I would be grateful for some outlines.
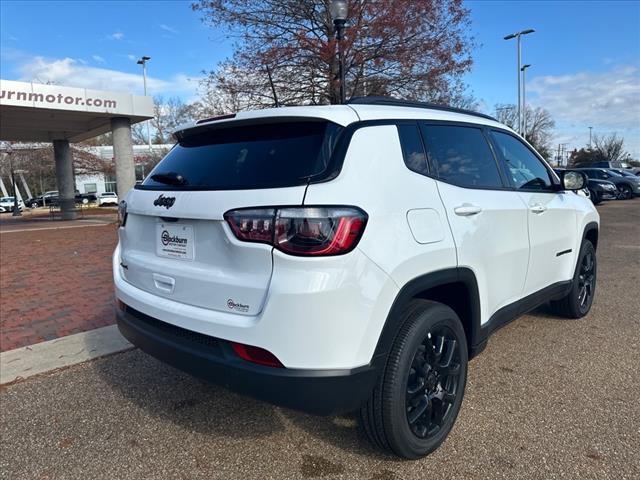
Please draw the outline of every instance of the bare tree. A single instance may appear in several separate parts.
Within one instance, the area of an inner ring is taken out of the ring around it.
[[[206,23],[216,27],[225,26],[238,41],[233,57],[222,64],[218,70],[209,73],[207,83],[213,90],[222,92],[249,108],[272,106],[274,101],[266,70],[267,64],[272,72],[274,86],[281,104],[323,104],[339,102],[338,64],[334,26],[329,13],[329,0],[200,0],[193,4],[194,10],[201,12]],[[471,67],[472,61],[470,56],[473,40],[469,35],[470,14],[460,0],[444,0],[424,1],[404,0],[384,1],[350,0],[348,22],[342,46],[345,60],[346,96],[367,95],[392,95],[405,98],[448,103],[463,91],[462,77]]]
[[[25,179],[32,193],[41,192],[56,189],[55,167],[53,147],[50,143],[37,143],[33,144],[15,144],[12,155],[14,169],[23,171]],[[78,174],[107,173],[113,174],[115,170],[113,162],[108,162],[89,151],[86,145],[74,145],[71,148],[74,172]],[[0,174],[4,176],[8,175],[9,168],[7,159],[0,159]]]
[[[595,135],[593,141],[594,148],[593,149],[602,160],[616,163],[621,161],[626,158],[628,154],[624,148],[624,140],[622,137],[618,137],[616,133],[606,136],[601,136]]]
[[[553,138],[553,131],[555,127],[555,122],[548,111],[539,107],[533,108],[527,105],[524,112],[526,129],[524,137],[544,158],[548,158],[552,156],[551,147],[551,142]],[[497,104],[495,107],[495,116],[497,120],[513,129],[516,128],[518,121],[517,111],[514,104]]]
[[[165,101],[163,97],[159,96],[154,97],[154,117],[150,120],[153,131],[153,142],[159,144],[172,143],[172,131],[180,125],[189,121],[192,119],[192,110],[178,97],[171,97]]]

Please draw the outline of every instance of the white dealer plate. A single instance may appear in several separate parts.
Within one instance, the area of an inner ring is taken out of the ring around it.
[[[188,260],[193,260],[194,256],[194,239],[193,228],[191,225],[175,224],[163,224],[156,225],[156,253],[158,256]]]

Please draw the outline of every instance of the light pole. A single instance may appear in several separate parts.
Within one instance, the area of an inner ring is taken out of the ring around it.
[[[591,150],[592,146],[592,131],[593,127],[591,126],[587,128],[589,128],[589,150]]]
[[[335,29],[338,48],[339,75],[340,89],[340,103],[344,104],[346,99],[345,90],[345,80],[344,63],[342,43],[343,33],[346,23],[348,8],[346,0],[331,0],[329,10]]]
[[[146,67],[146,63],[152,58],[147,56],[142,56],[137,62],[137,64],[142,65],[144,90],[144,95],[147,96],[147,82]],[[152,154],[152,146],[150,132],[150,120],[147,120],[147,129],[148,143],[149,153]]]
[[[522,124],[523,128],[522,132],[522,136],[526,139],[526,129],[527,125],[526,112],[527,114],[526,105],[526,96],[525,98],[526,82],[525,80],[526,76],[526,69],[532,66],[530,64],[526,64],[521,67],[522,77],[522,105],[523,109],[522,118]]]
[[[521,76],[520,78],[521,70],[521,36],[535,32],[535,29],[529,29],[508,35],[504,37],[505,40],[509,40],[515,38],[517,39],[517,74],[518,96],[518,105],[517,109],[518,113],[518,133],[522,134],[522,124],[521,91]]]

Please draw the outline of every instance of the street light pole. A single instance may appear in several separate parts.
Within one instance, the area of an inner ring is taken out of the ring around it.
[[[335,29],[338,49],[338,62],[340,89],[339,93],[340,97],[340,103],[344,104],[346,100],[345,86],[344,55],[342,44],[343,34],[346,22],[348,11],[348,6],[346,0],[331,0],[329,8]]]
[[[526,140],[526,129],[527,125],[526,112],[527,114],[526,105],[526,96],[525,98],[526,82],[525,80],[526,76],[526,69],[532,66],[530,64],[526,64],[521,67],[522,77],[522,105],[523,109],[522,120],[522,135]]]
[[[142,65],[143,75],[144,95],[147,96],[147,73],[146,64],[151,58],[147,56],[142,56],[137,62],[137,64]],[[147,126],[148,146],[150,155],[152,151],[152,146],[150,132],[150,120],[147,120]]]
[[[517,108],[518,118],[518,133],[522,134],[522,111],[521,88],[521,36],[535,32],[535,29],[529,29],[505,36],[503,40],[509,40],[515,38],[517,39],[517,74],[518,96],[518,104]]]
[[[592,146],[592,131],[593,127],[591,126],[587,128],[589,128],[589,150],[591,150]]]

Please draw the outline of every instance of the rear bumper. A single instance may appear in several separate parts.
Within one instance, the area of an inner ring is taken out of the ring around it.
[[[357,409],[370,395],[377,380],[378,370],[376,363],[350,370],[318,370],[274,368],[255,365],[239,358],[226,341],[181,328],[148,316],[129,307],[117,310],[117,322],[120,332],[132,343],[147,353],[170,365],[243,394],[278,405],[320,415],[344,413]]]

